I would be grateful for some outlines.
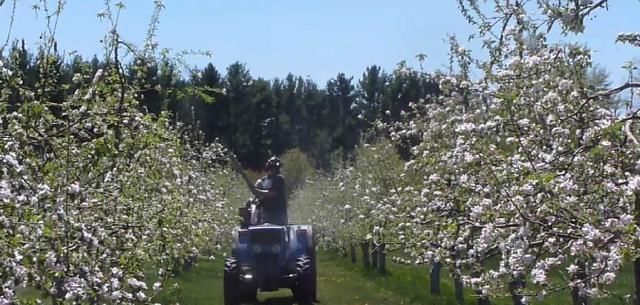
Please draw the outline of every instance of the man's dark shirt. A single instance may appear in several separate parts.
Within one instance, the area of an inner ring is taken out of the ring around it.
[[[271,198],[267,197],[262,199],[262,207],[266,213],[287,213],[287,205],[285,189],[285,184],[284,177],[278,173],[274,175],[268,175],[261,178],[258,182],[256,186],[260,189],[267,190],[271,190],[276,192],[276,196]]]

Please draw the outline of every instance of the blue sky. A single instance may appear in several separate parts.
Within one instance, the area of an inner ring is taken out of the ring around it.
[[[465,38],[475,30],[461,17],[454,0],[318,0],[314,1],[274,0],[166,0],[158,35],[161,46],[177,50],[199,49],[213,51],[213,58],[193,57],[189,62],[201,67],[210,61],[221,70],[234,61],[246,62],[253,75],[269,78],[285,76],[287,72],[310,77],[321,83],[341,72],[359,78],[367,65],[378,64],[390,71],[402,59],[417,67],[416,53],[428,54],[426,69],[446,68],[448,46],[445,41],[448,34],[457,34],[468,47],[478,50],[479,43],[467,43]],[[585,42],[594,49],[594,59],[610,71],[614,83],[625,81],[621,67],[627,59],[640,58],[640,49],[613,43],[617,33],[640,31],[637,15],[640,11],[640,1],[630,0],[611,0],[610,11],[601,13],[588,23],[587,32],[576,40]],[[104,0],[68,0],[58,28],[59,49],[77,51],[88,56],[101,53],[99,40],[104,36],[107,25],[97,20],[96,14],[103,9]],[[124,0],[127,7],[122,18],[121,30],[127,40],[142,43],[153,5],[153,0]],[[29,43],[36,43],[43,24],[43,19],[37,19],[30,7],[38,0],[18,0],[16,19],[12,37],[25,37]],[[3,42],[8,29],[8,19],[12,0],[7,0],[0,12],[0,38]]]

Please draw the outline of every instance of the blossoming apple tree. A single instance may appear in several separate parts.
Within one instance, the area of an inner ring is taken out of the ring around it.
[[[387,194],[366,204],[372,210],[361,220],[352,217],[353,228],[365,228],[375,235],[377,222],[392,228],[398,242],[412,261],[445,263],[457,278],[476,291],[481,298],[509,296],[516,305],[543,298],[550,294],[568,290],[575,304],[585,304],[589,298],[606,297],[619,293],[610,289],[624,265],[634,260],[637,266],[638,226],[638,146],[636,121],[640,118],[636,109],[619,116],[605,101],[614,95],[640,85],[628,82],[604,91],[593,89],[587,73],[593,64],[589,49],[579,45],[550,42],[546,34],[551,31],[580,34],[584,30],[589,16],[607,7],[608,1],[486,1],[460,0],[458,5],[465,17],[478,28],[488,58],[479,60],[452,38],[451,59],[460,68],[448,75],[432,75],[440,84],[440,94],[417,101],[401,121],[386,124],[387,135],[402,146],[406,137],[420,137],[419,143],[411,148],[412,156],[394,182],[407,190],[389,205],[383,200],[399,194],[381,180],[369,178],[367,189],[381,190]],[[612,42],[638,44],[638,34],[623,34],[611,38]],[[354,187],[346,191],[363,199],[371,198]],[[350,169],[356,177],[363,168],[357,165]],[[471,71],[481,71],[482,77],[472,80]],[[635,303],[640,302],[640,289],[635,288]]]
[[[244,194],[238,179],[227,165],[227,152],[220,144],[202,144],[194,133],[164,115],[155,117],[140,110],[136,97],[141,88],[127,80],[121,63],[125,50],[137,57],[153,60],[153,45],[137,51],[118,35],[115,11],[120,5],[107,2],[108,9],[103,16],[112,21],[113,28],[105,40],[110,56],[106,67],[94,74],[78,73],[74,78],[75,92],[60,97],[51,92],[66,92],[55,81],[57,71],[53,52],[54,34],[51,23],[44,35],[45,44],[38,60],[36,85],[27,84],[19,66],[18,54],[3,54],[0,58],[0,210],[0,304],[32,303],[47,299],[53,304],[144,304],[153,302],[153,297],[162,290],[166,279],[202,255],[215,255],[227,238],[235,210],[233,206]],[[60,13],[65,2],[59,2],[49,21]],[[157,2],[157,12],[163,3]]]

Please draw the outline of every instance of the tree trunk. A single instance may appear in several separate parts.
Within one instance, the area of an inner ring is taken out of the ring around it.
[[[491,303],[489,297],[483,294],[482,290],[478,289],[474,289],[477,296],[477,304],[480,305],[490,305]],[[477,270],[472,273],[472,277],[477,278],[481,277],[481,269]],[[483,264],[483,262],[480,263]]]
[[[64,303],[59,301],[64,300],[64,298],[67,292],[64,286],[64,280],[60,278],[55,278],[53,284],[55,288],[56,293],[52,294],[51,296],[54,303],[55,304],[61,304]]]
[[[571,293],[572,300],[574,305],[588,305],[588,297],[584,294],[580,292],[580,287],[573,287]],[[579,260],[576,263],[579,269],[579,270],[574,277],[575,280],[584,280],[587,278],[586,269],[586,265],[584,261]],[[582,284],[586,286],[586,283]]]
[[[634,262],[634,269],[635,289],[635,296],[634,305],[640,305],[640,258],[636,258]]]
[[[354,243],[350,243],[350,253],[351,261],[354,265],[357,261],[357,257],[355,244]]]
[[[478,305],[491,305],[491,302],[488,296],[479,296],[478,299]]]
[[[455,274],[453,276],[454,284],[455,298],[458,303],[463,304],[464,304],[464,287],[461,278],[460,279],[461,274],[460,269],[459,271],[457,267],[455,270]],[[455,261],[457,261],[458,260],[460,256],[460,252],[456,249],[452,249],[454,256]],[[459,226],[458,229],[459,231]]]
[[[378,246],[377,255],[378,259],[377,260],[377,272],[380,274],[386,274],[386,254],[385,250],[386,248],[386,244],[382,243]]]
[[[636,258],[634,262],[634,269],[635,291],[635,296],[634,305],[640,305],[640,258]],[[640,227],[640,192],[635,191],[635,199],[634,212],[636,225]],[[640,246],[639,244],[635,246]]]
[[[377,269],[378,263],[378,249],[375,243],[372,242],[371,245],[372,249],[371,254],[371,266],[373,269]]]
[[[442,264],[441,262],[434,262],[433,261],[432,266],[430,273],[430,290],[432,295],[440,295],[441,293],[441,286],[440,284]]]
[[[456,301],[461,304],[464,304],[464,287],[459,275],[455,274],[453,278],[454,282],[455,296]]]
[[[173,264],[172,273],[175,276],[177,276],[181,274],[183,263],[180,259],[176,257],[174,260]]]
[[[509,290],[511,294],[512,298],[512,301],[513,305],[524,305],[524,303],[522,299],[521,289],[524,288],[524,284],[522,280],[520,279],[515,279],[509,283]]]
[[[190,271],[193,267],[195,265],[197,258],[197,256],[193,255],[189,255],[191,256],[186,257],[184,261],[182,269],[184,270],[182,271]]]
[[[365,241],[361,243],[362,252],[363,266],[365,268],[370,268],[371,264],[370,259],[369,247],[369,243]]]

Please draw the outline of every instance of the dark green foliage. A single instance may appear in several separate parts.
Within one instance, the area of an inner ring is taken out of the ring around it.
[[[125,69],[126,76],[137,87],[136,98],[142,111],[157,115],[166,111],[173,115],[173,122],[185,124],[188,130],[201,130],[207,142],[221,140],[236,153],[245,167],[259,171],[270,155],[282,155],[287,151],[297,148],[312,159],[316,168],[330,169],[332,160],[347,164],[353,161],[353,152],[367,130],[378,120],[389,122],[399,119],[403,110],[407,110],[410,102],[418,102],[429,94],[437,94],[438,87],[426,75],[407,68],[403,63],[390,75],[375,65],[367,68],[359,81],[340,73],[321,87],[312,80],[290,74],[281,79],[254,78],[244,63],[236,62],[228,67],[223,75],[211,63],[185,78],[174,64],[163,59],[135,58]],[[8,52],[0,56],[4,63],[18,68],[27,77],[21,86],[40,87],[55,88],[39,92],[47,100],[57,103],[77,89],[81,82],[91,82],[91,79],[77,79],[78,75],[96,72],[110,64],[94,56],[90,61],[78,55],[66,59],[56,51],[39,50],[36,54],[29,53],[24,42],[16,42]],[[14,87],[10,85],[5,87],[13,93],[7,107],[15,107],[21,103],[22,98]]]

